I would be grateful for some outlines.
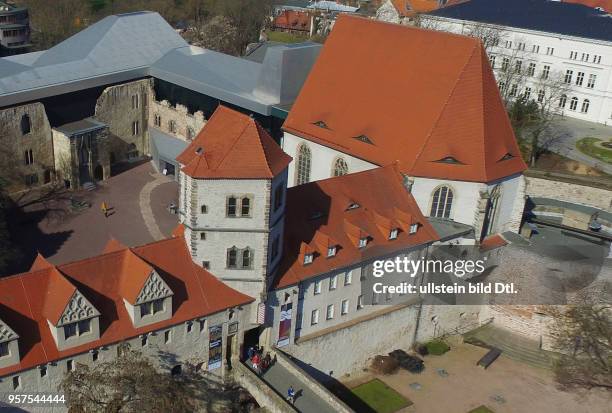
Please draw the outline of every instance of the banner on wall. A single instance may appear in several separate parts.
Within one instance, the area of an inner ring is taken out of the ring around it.
[[[217,325],[209,328],[209,352],[208,369],[209,371],[214,370],[221,367],[222,363],[222,325]]]
[[[288,303],[281,306],[280,320],[279,328],[279,332],[277,344],[278,347],[282,347],[288,345],[290,340],[291,325],[292,311],[292,303]]]

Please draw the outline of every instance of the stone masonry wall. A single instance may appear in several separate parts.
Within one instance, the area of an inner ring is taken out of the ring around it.
[[[151,97],[151,102],[148,117],[149,126],[159,129],[168,134],[172,135],[177,138],[188,141],[192,140],[200,131],[206,122],[206,120],[202,111],[198,111],[192,114],[189,113],[187,107],[179,104],[173,106],[166,100],[158,101]]]
[[[526,176],[526,195],[533,197],[542,197],[555,199],[563,201],[587,205],[607,211],[612,210],[612,191],[601,188],[549,179]]]
[[[53,177],[51,172],[54,168],[52,134],[51,128],[43,105],[39,103],[28,104],[0,110],[0,169],[2,176],[9,181],[8,192],[16,192],[26,189],[26,176],[36,175],[38,183],[34,186],[45,184],[45,178]],[[24,116],[28,116],[30,120],[30,132],[25,134],[22,133],[21,123]],[[26,165],[25,152],[32,150],[33,163]]]

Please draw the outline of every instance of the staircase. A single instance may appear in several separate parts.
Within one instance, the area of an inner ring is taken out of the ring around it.
[[[96,185],[92,182],[86,182],[82,184],[82,189],[89,191],[92,191],[96,189]]]
[[[464,335],[464,342],[482,347],[488,348],[495,347],[502,350],[502,354],[513,360],[521,362],[537,368],[550,369],[555,358],[555,353],[547,351],[541,349],[538,341],[532,340],[513,332],[496,327],[490,324],[484,326],[465,334]]]

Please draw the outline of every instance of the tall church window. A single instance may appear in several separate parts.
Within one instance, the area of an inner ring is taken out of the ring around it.
[[[310,182],[311,164],[311,150],[305,145],[303,144],[298,147],[298,153],[296,169],[296,185],[299,185]]]
[[[251,266],[251,252],[248,248],[242,251],[242,268],[250,268]]]
[[[450,214],[454,195],[450,187],[446,186],[441,186],[436,189],[433,194],[431,208],[430,216],[437,217],[446,218],[450,218]]]
[[[241,201],[241,216],[250,216],[250,209],[251,205],[250,202],[250,198],[246,197],[243,197]]]
[[[236,215],[236,211],[237,199],[234,197],[229,197],[227,200],[227,216],[230,217],[235,217]]]
[[[21,119],[20,125],[22,134],[25,135],[30,133],[31,129],[31,122],[30,118],[28,114],[24,114]]]
[[[232,248],[228,250],[227,259],[227,267],[230,268],[236,268],[237,266],[237,250],[236,248]]]
[[[334,163],[333,168],[333,175],[334,177],[346,175],[348,172],[348,166],[346,162],[343,158],[337,158]]]

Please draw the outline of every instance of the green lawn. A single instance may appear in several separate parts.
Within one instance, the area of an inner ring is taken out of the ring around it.
[[[576,146],[578,150],[587,155],[598,159],[607,163],[612,163],[612,149],[607,149],[600,146],[601,139],[590,137],[585,137],[576,142]]]
[[[494,413],[494,411],[486,407],[487,406],[482,405],[474,409],[467,413]]]
[[[378,379],[373,380],[351,389],[353,393],[369,406],[377,413],[393,413],[405,407],[412,405],[411,401],[407,399]]]
[[[277,31],[267,31],[268,40],[271,41],[285,43],[296,43],[303,42],[307,40],[307,36],[297,35],[285,32]]]

